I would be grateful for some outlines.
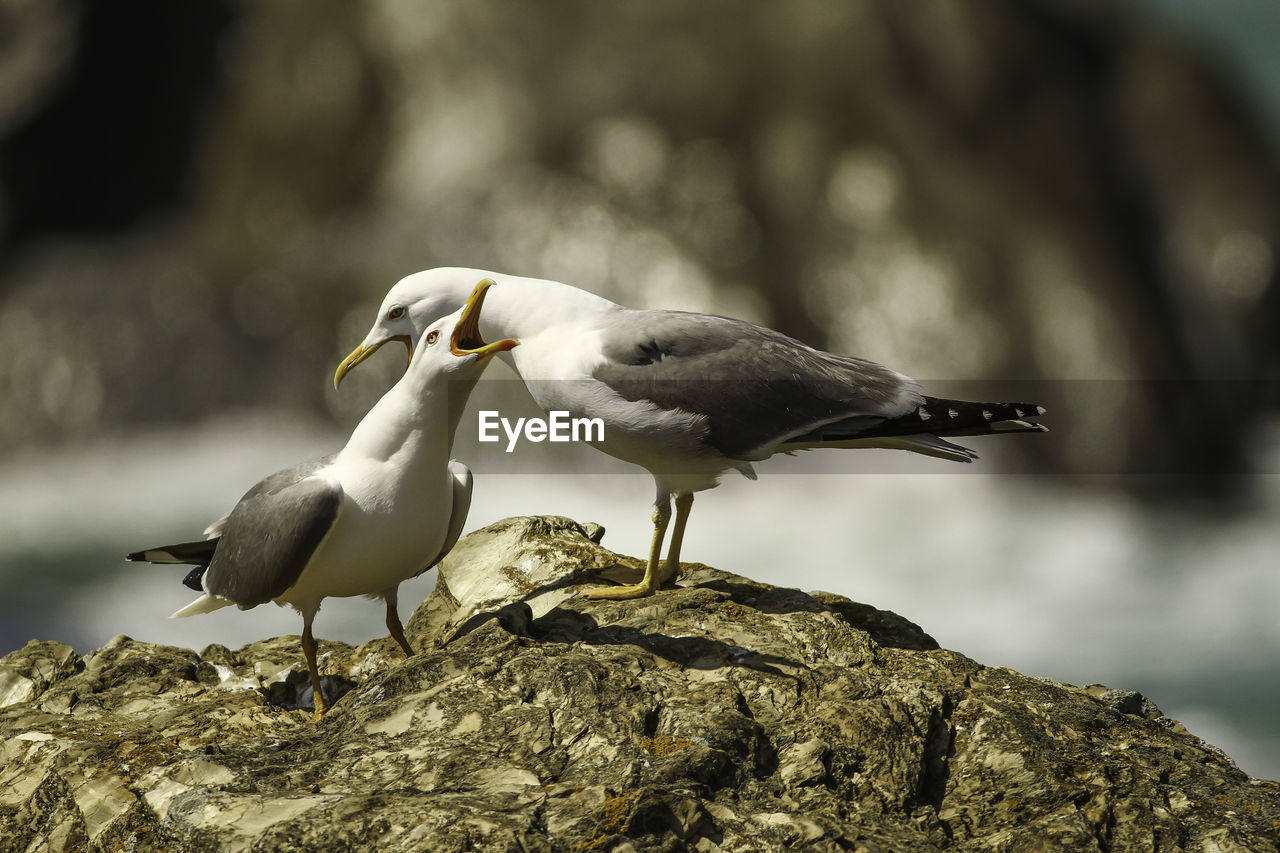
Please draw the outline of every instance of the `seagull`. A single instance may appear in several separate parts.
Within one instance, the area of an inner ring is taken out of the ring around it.
[[[591,590],[589,598],[623,600],[650,595],[679,574],[682,541],[695,493],[715,487],[723,473],[734,469],[754,481],[754,464],[775,454],[815,448],[896,448],[956,462],[972,462],[978,454],[942,438],[1010,432],[1044,432],[1047,428],[1031,420],[1045,412],[1038,404],[979,403],[927,397],[914,380],[874,362],[819,350],[770,329],[733,318],[681,311],[631,309],[565,283],[462,268],[436,268],[409,275],[391,287],[366,338],[336,369],[335,382],[384,344],[398,340],[413,350],[430,317],[459,296],[477,275],[500,282],[480,324],[485,335],[519,338],[521,347],[501,355],[523,380],[535,402],[545,410],[603,420],[604,438],[591,443],[603,452],[647,469],[654,477],[653,534],[644,574],[639,583]],[[675,517],[667,559],[659,561],[674,498]]]
[[[480,310],[492,280],[481,280],[459,310],[433,322],[423,322],[419,345],[402,378],[370,409],[340,452],[274,473],[251,488],[229,513],[208,528],[204,540],[129,553],[127,560],[196,565],[183,582],[203,594],[170,618],[188,617],[233,605],[245,610],[270,601],[295,608],[303,617],[302,647],[313,691],[315,720],[329,710],[320,685],[312,623],[323,598],[365,595],[385,600],[387,628],[407,657],[413,654],[397,612],[398,585],[436,565],[456,543],[466,519],[473,487],[470,468],[448,456],[467,396],[494,355],[518,346],[512,338],[485,343],[478,329]]]

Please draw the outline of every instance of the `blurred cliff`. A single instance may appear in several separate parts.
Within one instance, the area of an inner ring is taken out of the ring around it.
[[[1280,196],[1275,140],[1256,95],[1205,53],[1126,2],[990,2],[600,3],[555,0],[529,7],[482,0],[182,4],[0,1],[0,448],[71,441],[140,423],[193,423],[223,408],[280,407],[352,423],[382,386],[331,392],[329,371],[365,333],[381,294],[403,274],[436,265],[469,265],[561,279],[634,306],[680,307],[751,318],[823,347],[876,359],[927,381],[1014,381],[1050,407],[1054,439],[1030,450],[1036,470],[1086,474],[1159,473],[1187,478],[1252,470],[1252,450],[1277,406]]]

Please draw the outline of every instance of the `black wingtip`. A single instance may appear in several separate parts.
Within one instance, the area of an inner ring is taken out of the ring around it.
[[[204,592],[202,583],[202,579],[207,569],[205,566],[196,566],[183,578],[183,584],[194,591],[200,592]]]

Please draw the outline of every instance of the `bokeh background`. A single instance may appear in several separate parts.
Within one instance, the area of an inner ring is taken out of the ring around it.
[[[124,564],[126,550],[193,537],[263,474],[335,448],[403,366],[399,355],[379,354],[333,392],[332,368],[364,336],[384,291],[406,273],[459,264],[563,280],[628,304],[716,312],[758,321],[819,346],[884,362],[944,393],[1031,399],[1049,406],[1049,435],[973,441],[984,461],[969,467],[875,453],[812,453],[762,464],[760,483],[733,478],[696,502],[684,556],[766,581],[835,592],[907,615],[951,649],[1035,675],[1139,690],[1256,775],[1280,779],[1280,419],[1277,251],[1280,238],[1280,7],[1270,0],[934,0],[633,2],[453,0],[119,2],[0,0],[0,655],[38,636],[92,649],[117,633],[195,648],[299,631],[295,614],[269,607],[171,622],[163,618],[190,598],[175,569]],[[583,447],[517,459],[463,429],[457,452],[479,472],[468,530],[511,514],[557,513],[606,525],[605,545],[636,555],[648,546],[649,478]],[[316,633],[357,643],[383,632],[377,604],[326,602]],[[430,591],[430,575],[401,593],[403,615]],[[486,388],[515,385],[495,367]]]

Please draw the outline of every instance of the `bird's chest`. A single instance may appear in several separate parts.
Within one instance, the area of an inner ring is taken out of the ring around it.
[[[448,500],[450,491],[448,475],[440,470],[419,474],[407,472],[377,477],[351,478],[343,482],[343,490],[347,500],[348,508],[367,518],[372,523],[397,523],[406,516],[415,516],[441,509]]]
[[[447,476],[437,475],[429,477],[389,478],[344,484],[344,501],[337,523],[322,547],[321,561],[327,573],[338,577],[361,576],[363,585],[382,583],[391,585],[415,574],[437,555],[443,544],[451,517],[452,491]]]

